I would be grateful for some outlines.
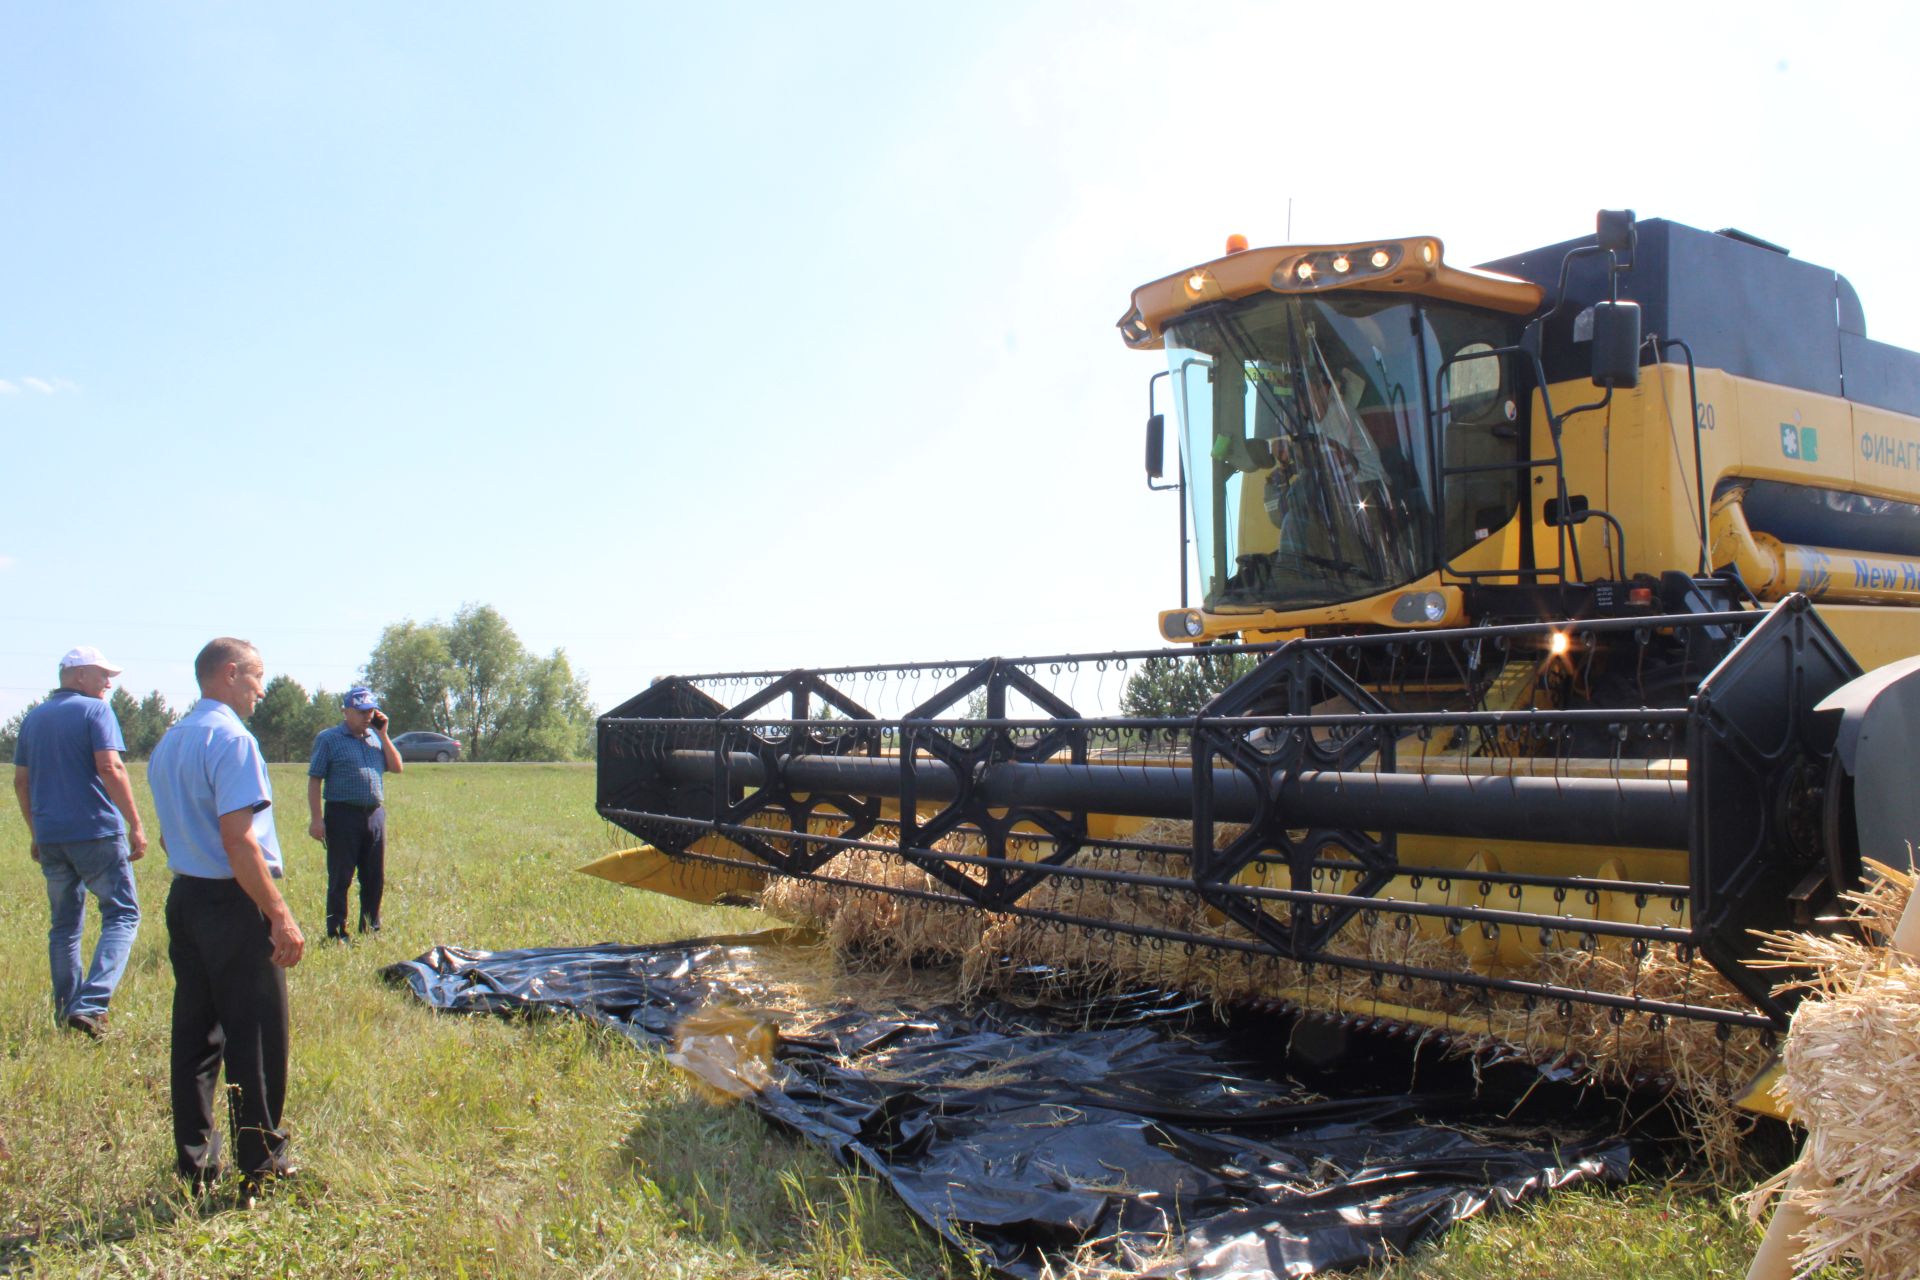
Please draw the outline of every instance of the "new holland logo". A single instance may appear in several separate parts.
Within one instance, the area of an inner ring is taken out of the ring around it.
[[[1817,429],[1792,423],[1780,423],[1782,453],[1787,458],[1805,462],[1818,462],[1818,442]]]

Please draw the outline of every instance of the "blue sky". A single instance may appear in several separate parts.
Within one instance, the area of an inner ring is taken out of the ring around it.
[[[1214,255],[1232,230],[1264,243],[1299,242],[1437,233],[1455,261],[1479,261],[1585,232],[1602,205],[1761,234],[1853,279],[1875,337],[1920,347],[1920,256],[1911,251],[1914,15],[1892,6],[1538,6],[1057,5],[867,6],[39,4],[0,2],[0,716],[44,690],[69,645],[95,643],[129,667],[122,684],[188,701],[192,653],[215,633],[255,639],[271,670],[337,689],[349,683],[385,623],[493,603],[536,651],[564,647],[606,707],[668,672],[1150,645],[1178,590],[1171,497],[1145,492],[1138,459],[1151,357],[1126,352],[1113,329],[1133,286]]]

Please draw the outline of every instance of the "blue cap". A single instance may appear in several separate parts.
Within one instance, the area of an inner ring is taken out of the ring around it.
[[[342,705],[344,709],[365,710],[379,710],[379,704],[372,691],[367,686],[355,686],[342,695]]]

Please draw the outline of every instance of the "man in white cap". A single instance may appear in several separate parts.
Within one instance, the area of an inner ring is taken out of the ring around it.
[[[400,773],[405,768],[388,732],[388,719],[369,687],[355,686],[342,697],[343,721],[317,734],[310,760],[308,795],[311,838],[325,843],[329,876],[326,903],[326,935],[329,940],[348,940],[347,909],[349,890],[357,874],[359,881],[359,931],[379,932],[384,885],[385,819],[383,773]]]
[[[30,834],[30,855],[42,867],[50,904],[49,955],[56,1017],[67,1027],[97,1039],[105,1030],[109,1001],[125,969],[141,919],[131,862],[144,856],[148,841],[121,755],[125,748],[120,727],[106,697],[121,668],[109,662],[95,646],[81,646],[66,652],[59,664],[60,687],[24,718],[15,750],[13,786]],[[86,895],[90,890],[99,904],[101,930],[90,965],[81,969],[81,937]]]

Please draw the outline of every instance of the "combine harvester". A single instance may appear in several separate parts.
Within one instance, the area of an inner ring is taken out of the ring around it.
[[[1792,1011],[1753,934],[1814,924],[1862,879],[1862,856],[1906,865],[1920,816],[1906,726],[1919,723],[1920,355],[1871,341],[1849,282],[1753,236],[1607,212],[1593,236],[1462,269],[1431,236],[1333,246],[1244,248],[1138,288],[1119,327],[1128,346],[1168,357],[1149,385],[1147,475],[1159,482],[1167,401],[1178,423],[1181,532],[1182,607],[1162,613],[1157,650],[669,677],[602,716],[598,731],[598,811],[645,842],[594,867],[607,877],[705,901],[750,898],[872,951],[958,956],[976,976],[1071,970],[1092,981],[1161,983],[1217,1001],[1298,1010],[1306,1024],[1414,1034],[1770,1105],[1756,1081]]]

